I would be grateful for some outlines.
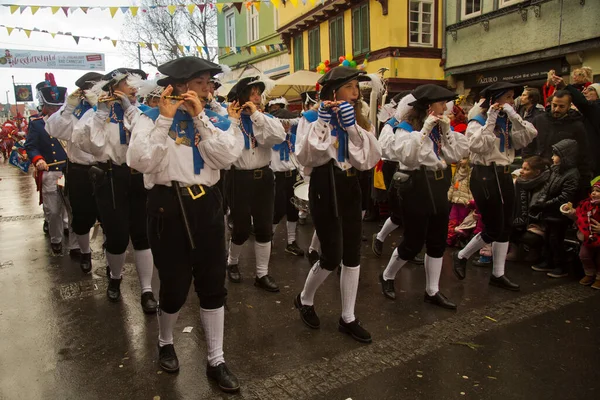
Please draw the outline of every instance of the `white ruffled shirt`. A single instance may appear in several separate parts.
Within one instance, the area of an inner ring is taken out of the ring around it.
[[[73,114],[75,107],[66,104],[61,107],[61,109],[53,114],[47,119],[45,127],[47,131],[50,135],[66,142],[66,150],[68,158],[71,162],[83,165],[92,165],[96,163],[96,161],[93,155],[82,150],[77,144],[73,142],[73,132],[76,125],[79,121]]]

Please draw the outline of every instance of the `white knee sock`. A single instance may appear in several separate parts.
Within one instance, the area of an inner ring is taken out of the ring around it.
[[[377,235],[377,239],[383,243],[388,236],[388,235],[396,229],[397,229],[399,225],[394,224],[391,219],[392,218],[388,218],[385,222],[383,226]]]
[[[473,254],[481,249],[485,245],[485,241],[481,237],[480,233],[473,237],[469,243],[457,254],[460,259],[466,259],[470,258]]]
[[[88,232],[87,234],[83,235],[76,235],[78,244],[80,249],[83,254],[87,254],[91,253],[90,242],[90,233]]]
[[[406,264],[407,260],[404,260],[400,258],[399,259],[397,247],[393,252],[391,257],[386,268],[383,273],[383,278],[386,280],[394,280],[397,274],[402,267]]]
[[[71,250],[80,249],[81,251],[78,241],[77,235],[73,232],[72,228],[69,225],[68,232],[69,230],[69,235],[67,241],[69,250]]]
[[[108,264],[110,268],[110,274],[112,279],[121,279],[121,275],[126,256],[126,252],[119,254],[112,254],[107,251],[105,253]]]
[[[134,250],[134,258],[142,293],[148,292],[152,292],[152,288],[151,283],[152,283],[153,265],[153,257],[150,249],[143,250]]]
[[[509,246],[509,242],[493,242],[492,245],[493,270],[492,273],[494,277],[500,277],[504,275],[505,271],[505,263]]]
[[[173,344],[173,331],[179,315],[179,311],[175,313],[171,314],[167,313],[160,309],[157,314],[159,329],[159,346],[162,347],[169,344]]]
[[[301,293],[301,301],[302,305],[311,306],[314,304],[314,297],[317,290],[329,275],[331,271],[324,269],[320,267],[320,263],[321,262],[317,261],[310,270],[308,275],[302,292]]]
[[[443,262],[443,258],[436,258],[426,255],[424,265],[426,276],[426,291],[429,296],[435,295],[439,290],[439,281],[441,273]]]
[[[268,274],[269,261],[270,257],[271,249],[271,242],[264,243],[256,242],[254,246],[255,250],[256,266],[256,275],[259,279]]]
[[[342,318],[344,322],[349,323],[355,320],[354,312],[359,280],[360,270],[360,266],[352,267],[342,266],[342,270],[340,278],[340,287],[342,303]]]
[[[230,241],[229,250],[229,252],[227,264],[230,265],[235,265],[239,263],[239,259],[242,249],[242,245],[237,245]]]
[[[316,230],[315,230],[312,237],[311,243],[309,248],[309,252],[314,250],[315,251],[320,254],[321,252],[321,247],[320,242],[317,235]]]
[[[224,332],[224,308],[223,306],[217,309],[213,309],[209,310],[201,308],[200,311],[201,320],[205,336],[207,348],[207,358],[210,366],[216,366],[219,364],[224,363],[223,340]]]
[[[291,222],[287,221],[286,223],[287,233],[287,238],[288,244],[292,244],[296,239],[296,230],[297,222]]]

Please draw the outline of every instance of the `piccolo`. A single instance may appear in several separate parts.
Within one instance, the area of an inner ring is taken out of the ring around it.
[[[180,101],[178,100],[183,100],[185,99],[181,96],[173,95],[169,95],[165,96],[165,99],[177,100]]]
[[[114,96],[109,96],[111,97],[107,97],[98,99],[98,103],[103,103],[113,101],[119,101],[120,99],[118,97]]]

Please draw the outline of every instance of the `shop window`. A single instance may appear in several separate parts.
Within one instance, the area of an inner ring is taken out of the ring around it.
[[[309,69],[315,69],[319,64],[321,60],[320,49],[320,27],[315,28],[308,31],[308,36],[309,58]]]
[[[330,60],[338,60],[340,56],[345,55],[344,32],[344,22],[343,15],[332,18],[329,22],[329,28],[330,50]]]
[[[357,7],[352,10],[352,24],[353,46],[353,56],[364,54],[370,51],[369,8],[369,4],[368,2]]]
[[[482,4],[482,0],[462,0],[461,11],[461,18],[462,20],[470,18],[481,15]]]
[[[293,38],[293,42],[294,64],[294,70],[296,71],[304,69],[303,48],[303,38],[301,33]]]
[[[248,43],[251,43],[259,39],[259,14],[254,5],[252,5],[247,11],[247,21],[248,33],[247,31],[248,39]]]
[[[236,43],[235,38],[235,15],[233,9],[225,14],[225,45],[228,47],[235,47]]]
[[[409,42],[411,46],[429,47],[433,47],[434,33],[434,23],[435,17],[434,0],[411,0],[409,6],[409,36],[410,40]]]

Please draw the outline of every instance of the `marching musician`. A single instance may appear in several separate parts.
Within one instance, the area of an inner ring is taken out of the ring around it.
[[[65,200],[59,191],[58,182],[63,175],[67,157],[66,152],[61,142],[55,137],[50,135],[46,129],[46,122],[50,116],[58,111],[65,101],[66,88],[57,86],[51,73],[46,73],[46,80],[37,85],[38,91],[37,95],[41,110],[41,114],[30,119],[29,129],[24,146],[28,156],[37,171],[36,181],[40,192],[40,199],[48,226],[52,251],[56,254],[62,253],[62,244],[64,225],[63,217],[65,213]],[[76,248],[72,245],[70,251]]]
[[[451,130],[449,117],[443,115],[446,108],[446,102],[456,98],[456,94],[438,85],[428,84],[418,87],[400,101],[394,116],[387,124],[392,128],[383,130],[379,140],[385,158],[399,162],[400,166],[399,172],[403,177],[397,189],[402,203],[401,213],[404,227],[403,240],[394,251],[386,268],[379,278],[384,296],[391,299],[395,299],[394,279],[402,266],[415,257],[426,244],[426,251],[424,264],[426,279],[424,301],[448,309],[456,309],[456,305],[446,298],[439,290],[439,281],[442,269],[448,227],[449,207],[447,195],[451,180],[451,164],[457,162],[468,155],[468,143],[465,136]]]
[[[57,138],[66,142],[67,146],[68,163],[66,169],[67,192],[72,212],[72,219],[71,226],[76,238],[81,252],[80,267],[84,273],[89,273],[92,268],[90,240],[90,231],[97,219],[98,213],[89,174],[90,167],[96,163],[94,156],[81,150],[72,140],[72,134],[76,124],[86,112],[96,105],[96,99],[89,89],[103,77],[100,73],[88,72],[79,78],[75,83],[78,89],[69,95],[65,104],[60,110],[49,117],[46,126],[48,133]]]
[[[521,288],[505,276],[505,263],[509,245],[509,237],[512,227],[515,193],[510,168],[515,156],[515,150],[525,148],[537,135],[537,131],[531,123],[524,120],[513,108],[514,98],[523,90],[522,86],[506,82],[498,82],[487,87],[481,92],[482,100],[471,111],[466,133],[469,143],[473,167],[470,183],[470,188],[482,219],[484,227],[482,232],[474,236],[470,242],[460,251],[455,252],[453,256],[453,266],[455,274],[461,280],[465,278],[468,258],[478,251],[486,244],[492,243],[493,270],[489,280],[490,285],[517,292]]]
[[[270,292],[278,292],[279,288],[275,281],[268,273],[271,248],[274,201],[274,175],[269,166],[273,145],[279,144],[287,138],[282,123],[259,110],[262,99],[261,95],[266,89],[265,81],[257,77],[245,77],[236,83],[228,94],[229,108],[228,106],[229,118],[236,134],[244,138],[244,147],[241,155],[233,164],[227,178],[231,194],[228,199],[233,225],[227,264],[228,279],[236,284],[242,281],[238,265],[242,247],[249,237],[251,230],[251,218],[254,225],[255,240],[254,245],[256,264],[255,286]]]
[[[126,158],[131,132],[141,113],[136,96],[136,86],[140,80],[146,80],[145,72],[137,69],[119,68],[103,76],[101,80],[94,85],[93,91],[99,93],[97,110],[91,109],[86,112],[77,125],[73,134],[73,140],[81,149],[94,155],[99,164],[91,168],[96,201],[106,237],[106,257],[109,267],[109,284],[107,290],[107,298],[113,302],[119,301],[121,296],[122,271],[130,238],[133,246],[135,263],[141,288],[141,305],[144,313],[156,313],[157,303],[153,295],[151,285],[153,269],[153,261],[147,234],[146,195],[142,174],[126,165]]]
[[[158,313],[159,331],[159,360],[161,368],[169,373],[179,371],[179,363],[173,344],[173,330],[181,308],[185,302],[192,279],[200,302],[200,314],[207,345],[207,376],[216,381],[223,391],[232,392],[239,390],[238,380],[225,364],[223,349],[225,286],[225,235],[221,193],[215,185],[219,179],[219,170],[227,167],[241,155],[244,138],[233,130],[228,120],[205,108],[210,78],[221,71],[218,65],[204,59],[189,56],[170,61],[158,67],[159,72],[167,76],[159,81],[160,86],[166,86],[158,107],[144,113],[135,126],[127,154],[128,164],[144,174],[145,187],[149,190],[147,209],[149,222],[148,231],[152,251],[160,279],[159,309]]]
[[[368,80],[363,71],[339,65],[325,74],[318,82],[321,86],[320,99],[321,103],[317,111],[304,112],[303,117],[309,122],[298,126],[297,156],[299,161],[306,169],[310,169],[309,207],[322,249],[320,259],[311,268],[302,291],[293,301],[299,310],[302,321],[310,328],[319,329],[320,322],[313,305],[316,291],[333,270],[342,265],[340,284],[342,303],[342,313],[338,323],[339,331],[350,335],[357,341],[368,343],[372,341],[370,333],[363,328],[354,313],[360,270],[360,253],[362,230],[361,205],[361,192],[356,171],[372,169],[381,157],[381,151],[375,135],[375,129],[361,113],[359,82]]]

